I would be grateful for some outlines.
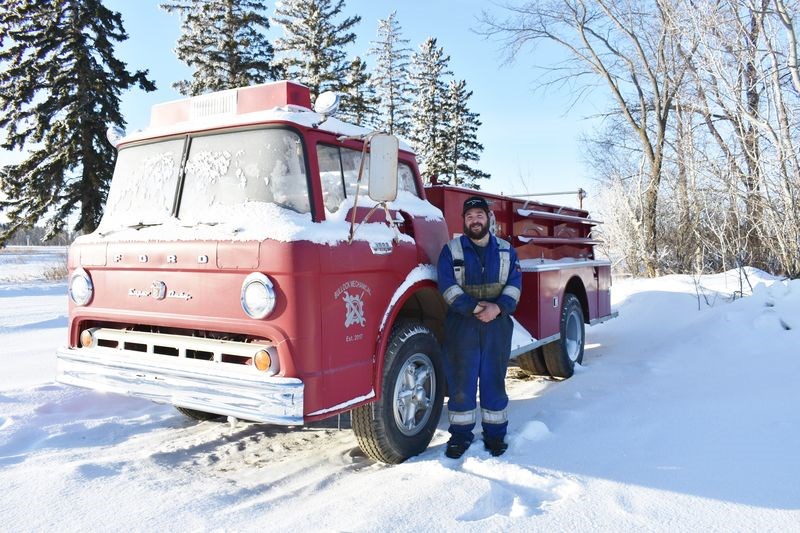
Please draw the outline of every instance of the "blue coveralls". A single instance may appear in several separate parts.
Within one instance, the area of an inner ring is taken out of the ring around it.
[[[463,253],[464,285],[458,285],[450,245],[445,245],[440,255],[437,267],[439,289],[449,306],[445,325],[444,364],[449,393],[448,411],[452,440],[468,443],[472,441],[477,415],[476,393],[480,382],[481,419],[484,436],[492,438],[504,438],[507,428],[507,410],[508,399],[505,389],[505,375],[510,355],[513,324],[510,315],[515,310],[520,297],[521,275],[515,250],[504,240],[501,248],[495,235],[490,235],[483,264],[470,239],[463,235],[459,237]],[[495,302],[501,309],[501,314],[489,323],[484,323],[474,316],[473,312],[479,301]],[[507,254],[508,276],[504,283],[500,280],[501,254]]]

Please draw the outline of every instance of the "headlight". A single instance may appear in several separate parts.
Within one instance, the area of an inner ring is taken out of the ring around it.
[[[266,275],[256,272],[249,275],[245,279],[242,286],[241,295],[241,305],[246,314],[252,318],[257,319],[261,319],[267,316],[274,310],[276,301],[275,293],[273,285]]]
[[[79,306],[85,306],[91,301],[93,294],[93,285],[89,274],[81,268],[77,268],[73,273],[70,279],[69,286],[69,296],[74,303]]]

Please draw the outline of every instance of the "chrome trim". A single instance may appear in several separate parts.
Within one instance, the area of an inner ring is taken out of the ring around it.
[[[241,306],[246,315],[254,319],[262,319],[267,317],[274,311],[276,304],[276,294],[271,280],[264,274],[260,272],[253,272],[246,277],[242,284],[240,296],[240,300]],[[268,304],[262,312],[258,313],[254,313],[248,307],[246,303],[246,292],[249,286],[256,283],[261,284],[266,290],[267,294]]]
[[[592,326],[603,323],[614,318],[618,317],[618,313],[619,312],[615,311],[608,315],[590,320],[589,325]]]
[[[511,351],[510,357],[513,358],[521,354],[558,340],[560,339],[560,334],[556,334],[542,339],[541,339],[527,345],[521,346]]]
[[[285,425],[303,424],[304,385],[300,379],[269,376],[244,365],[226,364],[102,347],[86,348],[72,348],[62,347],[57,350],[56,378],[58,382],[90,389],[144,398],[157,402],[254,421]]]
[[[70,277],[68,285],[68,293],[69,297],[76,306],[86,306],[92,301],[94,292],[93,282],[90,275],[81,267],[77,267]],[[89,297],[82,301],[78,301],[73,292],[73,281],[78,277],[82,278],[88,286]]]
[[[520,264],[522,272],[538,272],[559,270],[589,267],[594,267],[611,266],[611,262],[604,260],[584,260],[564,261],[558,261],[535,259],[520,260]]]

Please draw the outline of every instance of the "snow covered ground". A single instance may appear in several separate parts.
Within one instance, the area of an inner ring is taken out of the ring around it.
[[[458,462],[444,458],[445,420],[427,452],[396,467],[373,463],[360,454],[346,416],[337,430],[337,419],[299,429],[248,424],[194,423],[167,406],[54,384],[54,350],[66,337],[66,284],[35,279],[48,265],[18,252],[15,258],[8,251],[0,264],[0,527],[5,531],[462,531],[797,531],[800,527],[800,385],[800,281],[783,282],[755,270],[746,271],[754,290],[745,285],[746,298],[730,298],[740,288],[738,272],[706,277],[670,276],[653,280],[615,280],[612,299],[619,318],[587,330],[588,341],[584,364],[572,379],[562,382],[514,377],[510,370],[510,450],[501,458],[491,458],[478,442]]]

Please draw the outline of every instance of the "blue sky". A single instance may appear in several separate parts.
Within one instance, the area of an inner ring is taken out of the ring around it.
[[[414,50],[429,36],[435,37],[451,59],[450,66],[456,78],[466,79],[468,88],[474,92],[470,103],[472,111],[480,113],[482,124],[478,137],[485,147],[479,167],[493,176],[490,181],[481,183],[482,189],[497,193],[515,194],[574,190],[581,186],[591,194],[585,205],[592,209],[595,185],[585,169],[579,141],[581,133],[590,129],[591,122],[583,118],[600,111],[604,95],[597,94],[597,104],[587,99],[570,110],[569,96],[558,92],[534,91],[537,75],[533,65],[550,63],[552,50],[525,51],[514,64],[505,66],[499,44],[485,39],[473,31],[482,9],[499,9],[484,0],[408,0],[401,2],[370,0],[346,0],[347,15],[359,14],[363,19],[356,29],[358,40],[349,52],[370,59],[365,53],[376,36],[377,21],[395,10],[405,37],[410,40],[409,46]],[[179,32],[179,17],[161,11],[157,0],[107,0],[106,6],[121,13],[129,39],[118,45],[119,54],[131,70],[147,68],[160,89],[152,94],[133,89],[123,94],[122,109],[130,132],[148,125],[150,105],[182,97],[170,87],[173,82],[189,76],[190,70],[178,60],[173,51]],[[576,197],[543,197],[541,200],[576,205]],[[273,26],[268,36],[274,41],[282,32]]]

